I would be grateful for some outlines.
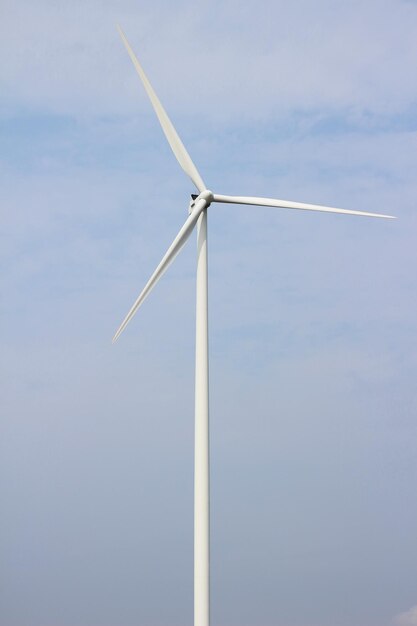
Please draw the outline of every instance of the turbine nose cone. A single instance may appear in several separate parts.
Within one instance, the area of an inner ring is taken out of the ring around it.
[[[214,195],[212,191],[206,189],[198,195],[198,199],[205,199],[208,205],[215,200],[214,199]]]

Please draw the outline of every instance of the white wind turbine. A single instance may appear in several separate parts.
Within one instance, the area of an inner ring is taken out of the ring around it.
[[[122,30],[118,27],[119,32],[129,55],[144,86],[165,135],[178,162],[194,184],[198,191],[198,195],[192,195],[188,217],[137,299],[114,335],[113,342],[118,338],[137,311],[184,245],[194,229],[197,225],[196,327],[195,398],[195,462],[194,485],[194,626],[209,626],[209,429],[208,313],[207,236],[207,210],[212,202],[242,204],[334,213],[393,219],[393,216],[267,198],[220,195],[208,190],[200,175],[160,102],[128,42]]]

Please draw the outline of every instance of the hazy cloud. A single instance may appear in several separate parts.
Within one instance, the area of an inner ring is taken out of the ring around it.
[[[114,27],[120,21],[205,180],[220,193],[258,194],[396,214],[398,221],[359,220],[261,208],[211,206],[209,220],[211,400],[213,621],[220,625],[386,626],[401,605],[407,607],[415,578],[417,367],[416,131],[416,3],[392,1],[249,2],[132,2],[6,2],[2,2],[0,143],[2,400],[1,475],[2,624],[9,626],[176,626],[192,621],[192,513],[195,242],[190,241],[118,345],[110,346],[114,331],[186,217],[191,186],[171,155]],[[415,608],[397,619],[415,619]]]
[[[396,625],[401,626],[417,626],[417,605],[407,611],[396,616],[394,621]]]

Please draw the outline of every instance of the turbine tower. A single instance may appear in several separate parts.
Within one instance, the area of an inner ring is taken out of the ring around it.
[[[209,626],[210,620],[209,559],[210,554],[209,543],[209,381],[208,352],[208,288],[207,253],[207,210],[212,202],[265,206],[289,209],[335,213],[392,219],[393,216],[349,210],[268,198],[220,195],[208,190],[139,63],[122,30],[118,27],[120,35],[150,100],[166,138],[181,167],[196,187],[199,195],[193,195],[189,208],[189,215],[157,267],[114,335],[113,342],[117,340],[146,298],[165,272],[197,226],[196,326],[195,381],[195,445],[194,492],[194,626]]]

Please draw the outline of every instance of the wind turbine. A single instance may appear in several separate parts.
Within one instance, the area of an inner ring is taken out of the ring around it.
[[[208,284],[207,261],[207,210],[212,202],[252,205],[373,217],[394,219],[394,216],[322,206],[268,198],[222,195],[214,193],[208,189],[177,133],[120,27],[118,27],[119,33],[131,59],[148,95],[166,138],[181,167],[194,184],[198,191],[198,195],[192,195],[188,217],[155,270],[114,335],[113,342],[117,340],[146,298],[173,261],[197,226],[196,326],[195,383],[195,459],[194,482],[194,626],[209,626],[210,599],[209,590],[209,380],[208,357]]]

